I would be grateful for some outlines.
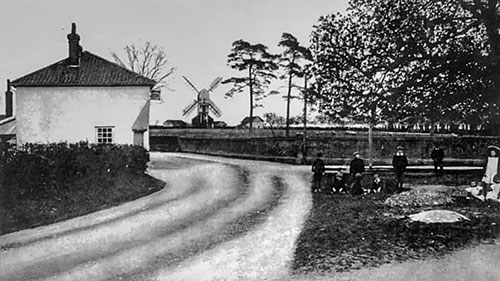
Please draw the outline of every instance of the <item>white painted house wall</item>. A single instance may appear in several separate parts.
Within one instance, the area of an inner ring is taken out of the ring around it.
[[[255,129],[261,129],[265,127],[265,123],[261,121],[254,120],[252,124],[252,128]],[[250,123],[247,123],[242,126],[244,128],[248,128],[250,127]]]
[[[114,143],[121,144],[133,144],[133,135],[132,126],[143,108],[150,98],[150,88],[146,86],[122,86],[118,87],[17,87],[16,96],[17,145],[32,142],[42,143],[63,141],[72,142],[87,141],[91,143],[96,143],[96,126],[113,126]],[[148,130],[144,134],[144,147],[149,150],[149,139]]]

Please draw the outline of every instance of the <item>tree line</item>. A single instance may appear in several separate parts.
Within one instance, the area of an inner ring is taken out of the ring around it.
[[[290,104],[292,97],[292,89],[297,87],[294,83],[294,78],[305,77],[308,68],[308,64],[311,60],[311,54],[308,48],[301,45],[298,41],[296,37],[289,33],[283,33],[277,46],[283,47],[283,52],[278,55],[269,53],[266,46],[260,43],[254,44],[241,40],[234,41],[232,47],[231,52],[228,56],[228,65],[233,69],[246,72],[241,76],[235,76],[222,81],[223,84],[232,83],[232,89],[226,93],[226,96],[231,97],[236,93],[240,93],[248,88],[250,101],[250,120],[253,120],[253,108],[261,106],[258,102],[270,94],[279,94],[277,90],[269,91],[267,89],[272,79],[280,78],[287,80],[287,93],[285,97],[287,105],[285,124],[286,124],[286,136],[289,136],[290,114]],[[252,131],[252,122],[250,122],[249,130]],[[281,69],[281,75],[276,73]]]
[[[310,47],[304,49],[291,34],[284,33],[279,44],[286,49],[277,57],[286,75],[281,77],[288,79],[287,110],[286,124],[287,132],[290,118],[288,109],[293,78],[303,77],[306,73],[314,77],[310,87],[304,91],[312,94],[311,102],[315,103],[319,111],[333,120],[348,119],[366,122],[372,126],[380,121],[397,122],[464,123],[487,126],[492,133],[499,133],[500,126],[500,0],[441,0],[414,1],[410,0],[352,0],[345,14],[334,14],[322,16],[312,30]],[[228,55],[228,65],[240,71],[270,65],[260,71],[266,71],[265,79],[273,77],[272,72],[276,67],[269,63],[256,66],[252,61],[244,62],[243,57],[267,50],[262,44],[255,45],[239,40],[234,42],[232,52]],[[224,82],[237,82],[234,89],[241,93],[242,83],[249,88],[250,98],[256,93],[259,98],[265,95],[261,84],[256,92],[251,83],[259,79],[258,74],[249,73],[246,79],[233,77]],[[269,62],[273,56],[266,53],[266,57]],[[240,59],[242,63],[234,64],[235,58]]]
[[[481,1],[429,0],[418,1],[404,0],[355,0],[350,2],[347,15],[328,15],[320,18],[312,33],[311,46],[315,68],[315,76],[320,89],[317,98],[326,114],[337,117],[350,117],[373,124],[381,120],[392,122],[404,121],[415,122],[438,122],[482,124],[498,130],[500,123],[500,64],[500,0]]]
[[[287,136],[289,131],[290,118],[290,100],[294,98],[293,89],[298,88],[305,103],[313,104],[320,114],[334,121],[348,119],[366,122],[372,126],[381,121],[419,123],[464,123],[486,127],[491,133],[500,134],[500,0],[351,0],[346,12],[321,16],[312,28],[309,46],[301,45],[291,33],[283,33],[278,44],[282,49],[281,54],[271,54],[265,44],[248,42],[242,39],[234,41],[227,59],[228,66],[242,74],[225,79],[223,83],[233,86],[226,96],[231,97],[235,94],[248,91],[250,103],[249,117],[253,118],[253,111],[266,96],[279,93],[275,90],[268,90],[272,80],[280,78],[286,82],[286,92],[287,110],[285,122]],[[133,48],[128,48],[128,58],[137,58]],[[167,78],[172,72],[172,67],[165,73]],[[304,81],[300,87],[297,81]]]

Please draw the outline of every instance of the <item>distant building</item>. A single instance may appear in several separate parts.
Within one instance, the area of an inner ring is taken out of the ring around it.
[[[167,121],[163,122],[163,126],[169,128],[184,128],[189,127],[189,124],[185,122],[182,120],[165,120]]]
[[[243,119],[238,127],[243,128],[249,128],[251,122],[252,122],[252,128],[261,129],[259,128],[264,128],[265,123],[263,119],[261,117],[257,116],[253,116],[253,118],[251,119],[250,117],[246,117]],[[252,121],[250,120],[254,120]]]
[[[100,143],[135,144],[148,148],[149,144],[148,132],[151,91],[156,82],[82,49],[79,43],[80,37],[76,32],[76,25],[72,23],[72,30],[68,37],[69,53],[68,57],[48,66],[19,78],[11,82],[11,88],[15,95],[15,108],[16,136],[18,145],[33,142],[41,143],[65,141],[70,142],[87,141],[93,143]]]
[[[223,128],[227,127],[227,123],[223,121],[214,121],[213,125],[215,129],[216,128]]]
[[[193,118],[192,121],[192,127],[197,128],[213,128],[214,126],[214,122],[213,118],[208,115],[203,114],[199,114]]]

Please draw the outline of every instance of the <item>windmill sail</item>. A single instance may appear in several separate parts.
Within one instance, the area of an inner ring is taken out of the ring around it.
[[[182,112],[183,116],[186,116],[190,114],[197,108],[198,114],[192,121],[194,127],[195,126],[206,128],[211,128],[212,126],[213,119],[209,116],[209,112],[218,117],[222,115],[221,109],[216,106],[214,102],[210,98],[210,92],[214,90],[222,81],[222,77],[217,77],[210,85],[208,89],[204,88],[200,90],[197,89],[191,81],[184,76],[182,76],[191,89],[195,91],[197,95],[197,99],[190,103]]]
[[[193,112],[196,107],[198,103],[197,99],[196,101],[195,99],[194,101],[185,108],[184,108],[182,113],[184,117],[185,116],[188,115],[192,112]]]
[[[217,77],[210,85],[208,91],[210,92],[214,90],[221,82],[222,81],[222,77]]]
[[[199,91],[188,79],[184,76],[182,76],[183,78],[188,84],[189,85],[193,88],[196,93],[199,93]]]
[[[212,112],[216,117],[220,117],[222,115],[220,111],[218,111],[215,109],[211,107],[210,106],[209,111]]]
[[[208,102],[210,111],[215,114],[218,118],[219,117],[222,115],[222,112],[215,104],[210,98],[207,102]]]

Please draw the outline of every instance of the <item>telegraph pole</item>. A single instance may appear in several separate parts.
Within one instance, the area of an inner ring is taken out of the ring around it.
[[[307,130],[307,100],[308,96],[307,91],[307,75],[305,72],[304,77],[304,86],[303,97],[304,101],[303,114],[303,132],[302,149],[303,161],[305,165],[307,158],[306,152],[307,154],[307,148],[306,144],[307,136],[306,138]]]

